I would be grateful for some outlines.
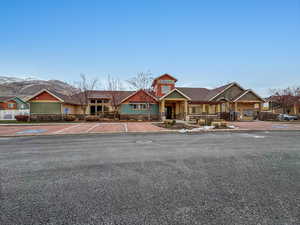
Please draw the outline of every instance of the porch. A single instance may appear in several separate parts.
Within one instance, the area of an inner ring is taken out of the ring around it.
[[[186,99],[163,99],[160,103],[160,107],[159,105],[161,117],[162,120],[169,119],[187,120],[188,110],[188,103]]]

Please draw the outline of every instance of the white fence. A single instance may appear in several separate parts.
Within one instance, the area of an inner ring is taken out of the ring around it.
[[[18,115],[29,115],[29,109],[24,109],[26,110],[0,110],[0,120],[15,120],[15,116]]]

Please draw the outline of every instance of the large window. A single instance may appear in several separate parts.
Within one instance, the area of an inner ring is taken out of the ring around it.
[[[164,94],[168,93],[170,90],[171,89],[170,86],[164,85],[165,86],[161,86],[161,92]]]

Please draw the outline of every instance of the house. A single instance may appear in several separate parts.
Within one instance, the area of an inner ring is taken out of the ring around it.
[[[76,100],[70,96],[67,96],[59,93],[52,90],[42,89],[42,90],[33,95],[28,98],[27,97],[27,101],[30,106],[30,114],[33,115],[46,115],[44,114],[52,115],[73,114],[81,114],[80,105]]]
[[[20,98],[16,96],[0,96],[0,110],[15,110],[28,109],[28,105],[25,101]]]
[[[88,102],[85,108],[85,114],[92,115],[102,115],[113,111],[117,109],[121,119],[159,119],[163,120],[168,119],[174,119],[187,120],[191,117],[199,115],[218,115],[221,113],[236,113],[238,120],[253,120],[262,109],[264,101],[260,96],[250,89],[245,89],[235,82],[214,89],[183,87],[176,87],[177,79],[169,74],[163,74],[153,80],[151,91],[147,90],[127,91],[108,91],[96,90],[88,91]],[[43,90],[28,99],[31,114],[83,114],[82,106],[74,96],[66,96],[47,90]]]
[[[282,114],[284,113],[289,114],[296,115],[300,115],[300,96],[283,95],[281,96],[269,96],[271,97],[265,99],[266,104],[265,105],[264,111],[268,111],[273,113]]]
[[[0,96],[0,120],[15,120],[15,116],[18,115],[30,114],[29,113],[29,107],[27,103],[22,99],[16,96]]]

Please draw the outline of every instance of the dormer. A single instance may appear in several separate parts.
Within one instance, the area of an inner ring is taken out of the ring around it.
[[[164,74],[158,77],[153,80],[152,86],[156,95],[160,97],[165,95],[165,94],[169,92],[175,88],[175,84],[177,81],[177,79],[168,74]]]

